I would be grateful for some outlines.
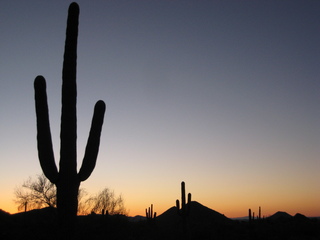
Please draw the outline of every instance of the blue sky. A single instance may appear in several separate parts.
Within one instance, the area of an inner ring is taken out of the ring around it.
[[[159,213],[174,205],[175,201],[180,195],[180,182],[184,180],[188,191],[192,192],[195,200],[230,217],[245,215],[248,209],[261,205],[266,215],[281,210],[294,214],[299,211],[308,215],[320,215],[319,201],[320,111],[319,50],[320,34],[319,1],[299,1],[78,1],[80,8],[80,20],[78,46],[78,164],[80,168],[87,138],[94,105],[97,100],[102,99],[106,102],[107,107],[97,165],[91,177],[81,185],[92,194],[106,186],[123,195],[131,214],[143,214],[145,208],[153,203]],[[52,135],[57,163],[59,158],[61,78],[67,11],[70,1],[2,1],[0,5],[0,79],[1,83],[0,94],[1,133],[0,144],[0,189],[1,193],[0,208],[13,212],[14,208],[12,201],[14,188],[30,176],[42,173],[37,159],[33,80],[38,74],[46,77]]]

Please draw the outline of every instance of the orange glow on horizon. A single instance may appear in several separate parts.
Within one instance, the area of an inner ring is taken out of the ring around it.
[[[262,217],[268,217],[279,211],[283,211],[293,216],[297,213],[303,214],[308,217],[320,217],[320,209],[318,206],[314,206],[294,207],[293,206],[284,208],[278,208],[275,206],[261,206]],[[244,217],[248,215],[248,209],[242,208],[243,209],[237,208],[229,208],[231,207],[221,208],[222,207],[215,208],[211,206],[200,203],[203,205],[224,215],[229,218]],[[145,216],[145,209],[149,206],[144,207],[140,204],[133,207],[132,205],[127,205],[128,215],[132,217],[138,215]],[[3,211],[13,214],[18,213],[17,206],[13,203],[2,204],[0,207]],[[157,211],[157,216],[159,216],[170,208],[174,206],[173,203],[171,206],[167,205],[153,204],[155,213]],[[259,207],[258,205],[251,207],[252,212],[255,212],[255,216],[257,216]]]
[[[270,216],[279,211],[283,211],[293,216],[297,213],[299,213],[309,217],[316,217],[320,216],[320,207],[318,204],[317,196],[306,198],[301,197],[301,199],[295,198],[288,202],[289,197],[281,198],[279,196],[272,198],[268,198],[264,196],[261,198],[254,199],[250,198],[250,199],[238,197],[236,202],[234,197],[222,196],[217,195],[214,199],[213,195],[206,198],[203,195],[191,200],[198,202],[203,205],[224,215],[229,218],[243,217],[248,215],[248,209],[250,208],[257,216],[259,207],[261,205],[262,216],[266,217]],[[125,205],[129,216],[134,216],[138,215],[145,216],[145,209],[149,207],[152,203],[155,212],[157,212],[157,217],[173,206],[175,206],[175,198],[171,196],[169,201],[164,195],[150,197],[150,194],[144,198],[139,197],[133,198],[140,195],[128,196],[130,195],[124,195]],[[0,202],[0,209],[9,213],[14,214],[18,212],[17,205],[13,202],[14,196],[10,196],[3,196]],[[175,196],[179,197],[179,191]]]

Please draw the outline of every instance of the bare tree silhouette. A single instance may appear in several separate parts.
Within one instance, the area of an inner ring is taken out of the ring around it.
[[[56,207],[56,190],[55,185],[48,180],[43,174],[37,176],[35,180],[29,177],[29,179],[23,182],[22,186],[16,188],[14,193],[16,199],[14,200],[17,205],[18,203],[18,211],[24,210],[25,211],[47,207]]]
[[[96,213],[104,212],[108,212],[109,215],[119,214],[125,215],[128,213],[127,212],[124,206],[124,201],[121,195],[117,196],[115,195],[114,191],[109,190],[108,188],[104,188],[103,190],[99,192],[94,196],[91,197],[85,201],[86,207],[92,209],[90,210]]]

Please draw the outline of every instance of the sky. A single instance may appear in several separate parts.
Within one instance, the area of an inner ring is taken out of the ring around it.
[[[152,204],[158,215],[175,205],[176,199],[180,199],[180,183],[185,180],[187,193],[192,193],[192,199],[229,217],[247,216],[249,207],[256,212],[261,205],[263,216],[269,216],[280,210],[292,214],[301,213],[308,216],[320,216],[320,106],[320,2],[315,0],[297,1],[236,1],[168,1],[106,1],[91,1],[80,1],[80,19],[78,43],[78,66],[77,71],[78,169],[81,165],[95,102],[102,99],[107,105],[97,163],[92,175],[80,185],[91,195],[106,187],[122,195],[130,215],[144,215],[145,209]],[[70,1],[15,1],[0,1],[0,195],[0,208],[11,213],[18,212],[14,201],[14,189],[22,184],[29,176],[33,177],[42,172],[38,159],[36,137],[36,123],[33,82],[37,74],[46,77],[50,120],[56,163],[59,163],[62,68],[67,12]]]

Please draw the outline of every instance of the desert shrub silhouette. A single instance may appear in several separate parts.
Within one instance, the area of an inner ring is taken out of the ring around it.
[[[100,143],[100,138],[103,122],[105,110],[105,103],[101,100],[97,102],[94,108],[94,112],[88,140],[81,168],[77,173],[77,167],[76,130],[77,126],[76,109],[76,98],[77,94],[76,85],[77,40],[78,32],[79,7],[77,3],[71,3],[69,7],[68,15],[62,77],[62,108],[60,140],[61,138],[59,172],[55,163],[50,129],[45,79],[41,76],[37,76],[34,82],[35,94],[35,101],[37,121],[37,140],[38,154],[41,167],[45,175],[57,188],[57,203],[59,224],[62,229],[72,229],[76,219],[78,201],[77,199],[80,182],[86,180],[91,174],[95,166]]]

